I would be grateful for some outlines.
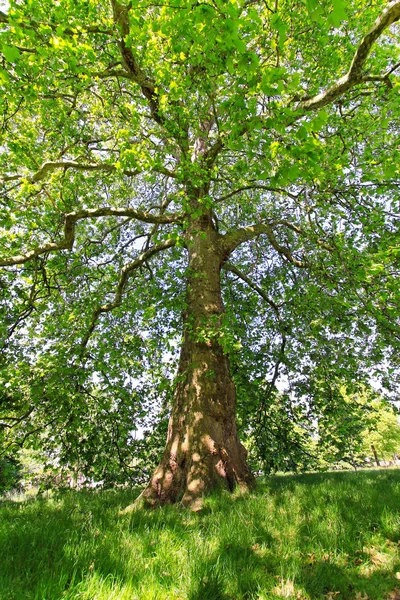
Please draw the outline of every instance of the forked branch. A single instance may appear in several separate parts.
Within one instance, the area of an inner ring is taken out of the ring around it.
[[[96,326],[100,314],[109,312],[121,305],[123,297],[123,292],[127,282],[134,272],[143,265],[153,256],[163,251],[176,245],[176,239],[171,238],[153,246],[143,253],[139,255],[137,259],[123,267],[121,271],[120,276],[114,298],[110,303],[102,305],[95,309],[89,328],[81,343],[81,351],[80,355],[82,358],[88,342]]]
[[[182,219],[181,215],[175,214],[166,214],[154,215],[150,213],[130,208],[119,209],[108,207],[75,211],[70,213],[65,216],[64,229],[64,238],[58,242],[53,242],[45,244],[22,254],[10,257],[0,257],[0,267],[6,267],[25,263],[43,254],[63,250],[72,250],[75,239],[75,234],[76,224],[79,220],[103,217],[129,217],[146,223],[163,224],[179,223]]]
[[[156,90],[156,83],[149,77],[148,77],[140,67],[137,60],[134,55],[130,46],[127,42],[130,33],[129,18],[130,5],[125,7],[116,0],[111,0],[114,16],[115,23],[119,26],[121,35],[118,43],[125,66],[130,76],[131,80],[136,82],[141,89],[142,93],[147,100],[152,117],[158,124],[164,124],[164,119],[160,111],[159,100],[159,96]]]
[[[363,78],[363,69],[374,44],[377,40],[389,26],[400,19],[400,0],[392,0],[386,7],[376,20],[373,26],[364,37],[358,47],[355,53],[348,72],[329,88],[313,97],[304,99],[297,104],[297,108],[309,111],[318,109],[332,102],[351,88],[360,83],[371,80],[367,77]]]
[[[297,233],[301,233],[301,229],[287,222],[279,221],[270,223],[261,223],[251,226],[244,227],[230,232],[221,237],[221,241],[223,256],[227,258],[233,252],[236,247],[245,242],[256,238],[263,234],[267,236],[271,245],[278,253],[286,258],[291,263],[300,268],[305,268],[309,267],[308,261],[301,261],[295,258],[289,248],[278,243],[271,225],[276,225],[283,224],[293,230]]]

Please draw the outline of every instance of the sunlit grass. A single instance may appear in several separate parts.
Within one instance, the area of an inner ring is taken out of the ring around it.
[[[132,501],[132,491],[90,492],[70,492],[48,498],[17,502],[5,501],[0,504],[0,600],[7,600],[143,600],[214,600],[290,598],[309,599],[400,600],[400,588],[400,470],[275,477],[259,483],[255,492],[245,496],[219,493],[207,498],[203,512],[195,514],[176,507],[134,512],[130,516],[120,517],[117,512]]]

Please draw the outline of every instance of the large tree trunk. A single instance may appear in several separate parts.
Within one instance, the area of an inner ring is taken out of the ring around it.
[[[223,259],[218,235],[209,216],[205,216],[193,223],[188,236],[188,264],[186,309],[184,315],[184,337],[181,352],[172,412],[169,423],[167,443],[162,460],[140,498],[149,504],[173,503],[179,501],[195,510],[201,507],[201,499],[204,493],[221,484],[231,490],[237,485],[246,490],[253,482],[253,477],[246,463],[246,450],[239,441],[235,421],[236,396],[235,387],[230,376],[228,360],[221,342],[221,318],[223,311],[220,281],[220,271]]]

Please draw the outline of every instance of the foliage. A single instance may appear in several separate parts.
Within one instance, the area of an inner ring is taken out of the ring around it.
[[[13,489],[17,488],[21,480],[21,466],[17,458],[9,455],[4,456],[0,457],[0,494]]]
[[[133,492],[121,491],[64,493],[45,499],[22,503],[4,502],[0,503],[0,545],[2,549],[0,597],[21,600],[95,598],[99,600],[166,599],[212,600],[238,598],[265,600],[287,598],[322,600],[337,596],[346,600],[361,598],[373,600],[390,598],[399,587],[400,558],[399,554],[400,528],[398,509],[400,501],[400,470],[336,473],[300,476],[271,477],[260,483],[257,491],[244,497],[219,494],[207,498],[203,514],[189,513],[171,506],[155,511],[138,511],[129,518],[117,517],[117,510],[130,501]]]
[[[400,427],[398,411],[394,410],[391,406],[379,400],[376,400],[371,403],[373,411],[370,429],[364,439],[364,452],[368,454],[373,446],[377,455],[381,459],[386,460],[390,460],[395,456],[399,456],[400,452]]]
[[[378,396],[371,390],[362,387],[358,393],[349,394],[344,386],[329,386],[329,400],[320,406],[320,415],[318,421],[318,444],[317,449],[322,464],[329,465],[333,463],[346,462],[355,467],[364,464],[366,457],[375,460],[378,455],[383,459],[392,459],[400,449],[400,425],[397,412],[391,405]]]
[[[398,240],[399,187],[398,132],[399,96],[397,28],[399,2],[323,0],[281,0],[276,2],[185,0],[162,4],[138,2],[24,0],[11,3],[7,14],[1,14],[1,129],[0,267],[1,316],[0,406],[2,449],[28,444],[58,453],[64,462],[81,467],[90,476],[112,482],[141,476],[133,431],[150,427],[159,414],[170,409],[183,319],[190,311],[185,298],[185,282],[192,276],[186,260],[192,237],[208,234],[197,230],[202,218],[209,218],[228,254],[221,273],[225,312],[223,323],[209,322],[198,333],[205,344],[215,338],[230,358],[238,386],[239,417],[243,434],[256,434],[255,444],[264,461],[277,439],[288,438],[267,468],[300,461],[296,451],[305,431],[288,420],[288,398],[271,393],[280,374],[290,382],[290,393],[305,411],[327,395],[317,383],[324,379],[364,382],[374,373],[392,391],[398,383],[400,293],[398,283],[400,252]],[[354,427],[356,410],[334,398],[322,412],[326,433],[345,408]],[[260,426],[256,419],[266,408],[270,422],[278,420],[278,432]],[[277,404],[263,407],[265,389]],[[263,382],[255,391],[252,382]]]
[[[337,463],[342,461],[351,465],[355,468],[364,462],[365,453],[371,457],[371,448],[366,449],[364,440],[375,420],[376,414],[372,408],[367,394],[347,394],[345,387],[329,386],[329,400],[321,406],[321,411],[318,423],[318,444],[321,454],[327,465],[333,462]]]
[[[297,472],[325,470],[334,467],[365,466],[368,461],[375,461],[377,455],[381,460],[390,461],[400,452],[400,426],[398,410],[374,390],[363,385],[350,393],[341,382],[314,382],[309,404],[305,396],[303,404],[287,393],[279,393],[264,382],[254,381],[250,383],[246,378],[242,381],[236,380],[239,397],[246,399],[238,411],[242,434],[245,439],[253,469],[264,473],[285,472]]]
[[[235,378],[238,394],[241,404],[238,409],[240,433],[246,441],[246,446],[249,452],[249,461],[254,471],[268,474],[278,472],[301,472],[318,468],[318,460],[315,445],[313,441],[314,428],[305,408],[302,404],[292,399],[288,393],[280,393],[264,381],[255,381],[251,382],[245,377],[240,382],[237,376]]]

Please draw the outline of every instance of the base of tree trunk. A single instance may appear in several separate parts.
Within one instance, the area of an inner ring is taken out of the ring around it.
[[[147,506],[155,506],[163,504],[179,502],[194,511],[202,509],[202,499],[205,494],[217,488],[223,488],[233,491],[238,485],[242,491],[247,491],[254,483],[254,478],[246,464],[246,451],[237,437],[236,427],[226,437],[219,424],[213,423],[214,434],[217,432],[221,435],[211,435],[205,433],[199,443],[178,457],[169,443],[161,462],[147,486],[140,496],[140,500]]]
[[[137,500],[136,506],[156,506],[167,504],[179,503],[196,511],[201,509],[203,496],[214,489],[223,488],[233,491],[237,486],[244,492],[254,485],[255,479],[246,462],[247,452],[238,437],[235,419],[236,391],[229,374],[229,368],[227,360],[220,348],[203,348],[202,356],[196,356],[191,352],[191,369],[186,360],[181,361],[180,372],[185,374],[178,378],[174,405],[169,424],[167,443],[163,456],[149,483]]]
[[[146,487],[133,504],[125,508],[120,514],[127,514],[139,508],[154,508],[162,505],[179,503],[195,512],[202,509],[204,495],[216,489],[226,489],[232,492],[238,488],[243,492],[247,492],[255,486],[255,479],[246,463],[246,450],[238,440],[229,445],[216,450],[216,445],[211,438],[207,440],[206,458],[202,461],[199,454],[195,452],[192,457],[179,464],[173,454],[164,455],[163,459]]]

